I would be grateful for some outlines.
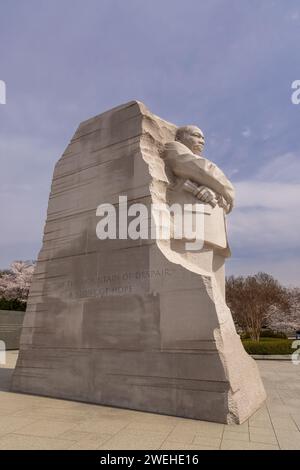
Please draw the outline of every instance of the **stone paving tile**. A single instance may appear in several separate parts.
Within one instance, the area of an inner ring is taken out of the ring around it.
[[[279,443],[280,448],[283,450],[300,450],[300,433],[286,430],[282,430],[280,431],[276,431],[276,436]]]
[[[274,445],[261,443],[251,442],[245,442],[234,440],[224,439],[222,442],[221,446],[221,450],[279,450],[279,449],[278,445]]]
[[[201,436],[209,436],[213,438],[222,438],[224,430],[224,428],[222,429],[204,429],[206,428],[197,430],[197,435]]]
[[[160,422],[156,423],[155,421],[151,422],[147,422],[133,421],[128,425],[126,429],[129,430],[136,430],[151,431],[164,432],[169,433],[175,428],[176,424],[165,424]]]
[[[248,421],[245,422],[239,425],[237,424],[225,425],[224,430],[224,432],[229,432],[244,433],[248,433],[249,431],[249,425]]]
[[[49,437],[57,437],[61,434],[68,430],[71,430],[76,425],[73,423],[55,420],[50,420],[40,419],[29,425],[22,427],[18,429],[18,433],[30,436]]]
[[[1,407],[10,407],[14,406],[14,410],[16,411],[24,409],[37,409],[40,407],[46,407],[50,408],[57,410],[62,408],[65,409],[74,409],[78,404],[70,401],[46,399],[46,400],[40,397],[32,395],[18,394],[9,392],[0,392],[0,401]]]
[[[271,431],[273,430],[273,426],[271,421],[251,421],[253,422],[249,422],[249,430],[261,429],[265,430],[264,429]]]
[[[212,439],[221,439],[224,429],[224,425],[215,423],[210,423],[202,421],[197,422],[197,421],[192,420],[189,422],[181,422],[179,418],[177,425],[169,435],[169,440],[180,442],[187,444],[193,444],[193,442],[196,437],[200,438],[201,437],[205,438],[208,437]]]
[[[279,397],[284,401],[288,400],[296,398],[295,397],[295,390],[293,389],[285,389],[280,388],[276,389],[278,390]]]
[[[269,444],[278,445],[278,440],[277,442],[276,436],[273,430],[266,429],[260,428],[250,428],[250,441],[253,442]]]
[[[95,450],[99,449],[102,445],[113,437],[112,435],[108,434],[92,434],[92,432],[90,436],[88,435],[84,437],[82,437],[77,441],[72,443],[69,448],[71,450]],[[73,432],[73,437],[77,437],[76,436]],[[90,433],[86,433],[84,434],[88,434]],[[71,432],[70,435],[72,434]]]
[[[295,423],[297,427],[299,432],[300,432],[300,412],[299,414],[295,413],[293,415],[292,413],[292,418]]]
[[[299,430],[298,429],[293,419],[290,417],[282,418],[284,417],[273,417],[272,419],[272,423],[276,431],[277,430],[287,430],[292,432],[293,431],[297,432]]]
[[[167,441],[159,448],[162,450],[219,450],[219,447],[215,447],[206,445],[200,445],[184,444],[181,442],[171,441]]]
[[[219,438],[208,436],[204,436],[200,434],[196,434],[196,435],[192,443],[194,445],[206,446],[210,446],[214,447],[219,448],[221,444],[221,437]]]
[[[1,407],[9,412],[14,413],[18,411],[29,409],[30,409],[35,405],[32,405],[32,401],[20,400],[15,398],[13,394],[7,397],[3,397],[0,392],[0,401]]]
[[[278,417],[286,418],[284,417],[289,417],[291,413],[293,413],[294,408],[293,407],[289,407],[285,405],[281,404],[282,405],[268,405],[268,409],[270,416],[271,420],[275,417],[280,418]]]
[[[132,417],[131,421],[135,423],[141,422],[142,423],[146,423],[153,424],[172,425],[174,426],[181,422],[182,418],[175,417],[173,416],[169,416],[156,414],[139,412],[135,412],[135,414],[130,416]]]
[[[37,421],[36,419],[24,418],[20,417],[4,416],[5,417],[1,417],[0,424],[0,436],[17,431],[26,426],[32,425],[33,423]]]
[[[197,433],[193,430],[183,429],[179,429],[181,428],[177,427],[168,435],[168,440],[176,442],[181,442],[186,445],[192,445],[192,443]]]
[[[240,441],[249,442],[250,440],[249,432],[245,433],[244,431],[243,433],[233,432],[225,430],[223,436],[223,441],[226,440]]]
[[[0,450],[62,450],[70,448],[70,440],[55,439],[43,437],[33,436],[29,436],[18,434],[12,433],[0,438]]]
[[[267,416],[268,416],[268,412],[267,407],[264,403],[259,409],[254,412],[250,419],[258,419],[263,418]]]
[[[74,431],[93,432],[107,433],[111,434],[115,434],[129,425],[130,421],[124,419],[110,418],[102,418],[97,420],[90,420],[76,425],[73,429]]]
[[[19,417],[30,418],[33,420],[45,419],[52,420],[57,420],[67,422],[71,424],[79,424],[86,421],[92,419],[88,416],[81,415],[83,416],[68,414],[66,415],[62,413],[56,413],[52,412],[52,414],[48,416],[48,414],[38,410],[21,410],[11,415],[14,417]]]
[[[103,444],[103,442],[100,442],[87,439],[88,440],[82,440],[78,442],[75,443],[69,447],[68,446],[68,450],[99,450]]]
[[[174,431],[183,432],[187,432],[201,434],[206,436],[208,435],[212,437],[216,437],[217,438],[222,436],[224,429],[224,424],[213,423],[202,421],[189,420],[191,421],[184,420],[183,421],[179,421]]]
[[[138,449],[152,450],[159,449],[166,439],[167,435],[166,433],[155,432],[147,431],[131,431],[123,430],[104,443],[100,448],[102,449],[109,450],[125,449],[130,450],[140,450]]]
[[[87,419],[94,415],[87,410],[79,408],[80,409],[74,408],[76,409],[70,408],[56,408],[55,411],[55,416],[60,418],[61,417],[65,418],[68,417],[76,418],[81,419]],[[37,408],[33,410],[43,416],[50,417],[52,417],[54,412],[53,413],[53,408],[52,408],[45,406],[44,407],[40,406]]]
[[[249,420],[249,426],[258,427],[266,427],[271,426],[271,421],[269,413],[267,408],[262,408],[264,409],[260,410],[253,415]]]
[[[65,439],[73,441],[81,441],[85,440],[100,441],[98,440],[103,441],[104,438],[106,440],[114,436],[112,434],[104,433],[93,433],[76,431],[70,430],[71,431],[66,431],[60,435],[60,439]]]
[[[1,405],[3,405],[0,401],[0,415],[1,417],[6,416],[15,415],[15,407],[13,405],[10,407],[3,407],[2,409]]]

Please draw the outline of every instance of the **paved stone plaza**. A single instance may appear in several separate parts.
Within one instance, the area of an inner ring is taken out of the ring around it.
[[[18,394],[9,392],[10,379],[17,357],[18,351],[12,351],[8,352],[6,367],[0,365],[0,449],[101,449],[105,450],[122,449],[183,449],[187,450],[216,449],[300,449],[300,367],[288,361],[257,361],[267,391],[268,397],[266,405],[242,425],[226,425],[166,416],[42,397]]]

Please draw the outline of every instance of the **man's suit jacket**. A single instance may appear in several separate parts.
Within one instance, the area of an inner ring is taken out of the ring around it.
[[[183,188],[184,182],[188,179],[194,182],[198,185],[204,185],[213,191],[217,195],[222,195],[228,201],[234,201],[234,190],[233,186],[222,171],[212,162],[200,156],[193,154],[190,149],[180,142],[174,141],[165,144],[163,156],[168,177],[170,181],[167,193],[167,201],[169,205],[174,203],[187,204],[198,204],[202,202]],[[226,227],[225,213],[223,208],[218,205],[214,208],[209,204],[204,204],[204,239],[205,247],[211,247],[217,250],[222,256],[227,257],[231,254],[228,243]]]

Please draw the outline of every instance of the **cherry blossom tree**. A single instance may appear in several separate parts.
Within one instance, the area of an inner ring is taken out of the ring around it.
[[[20,301],[25,303],[27,300],[33,274],[35,266],[35,262],[29,261],[16,261],[11,264],[10,270],[0,271],[0,298],[7,300],[12,300],[16,299]]]
[[[270,310],[268,314],[266,319],[268,328],[269,328],[275,331],[283,331],[289,333],[293,333],[298,330],[300,330],[300,288],[295,287],[287,289],[287,293],[289,297],[290,308],[286,309],[278,308],[277,306],[273,306]]]

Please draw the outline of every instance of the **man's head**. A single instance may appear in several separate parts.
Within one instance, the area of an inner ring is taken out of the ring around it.
[[[187,146],[194,154],[200,155],[203,149],[205,141],[203,132],[198,127],[191,125],[181,127],[177,129],[175,140],[180,142]]]

